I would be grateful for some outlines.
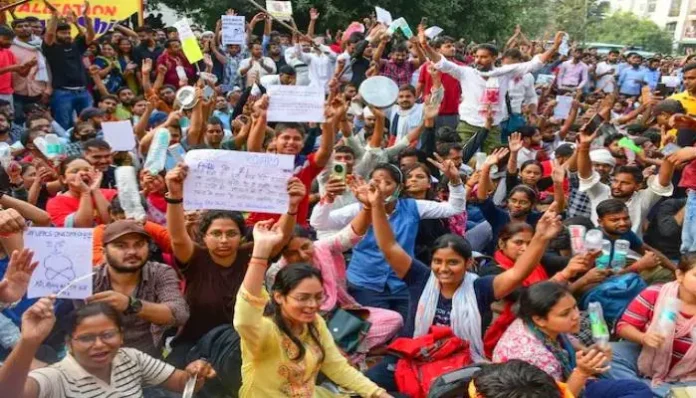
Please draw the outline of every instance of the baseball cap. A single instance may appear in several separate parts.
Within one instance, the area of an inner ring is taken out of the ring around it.
[[[106,245],[123,236],[134,233],[142,235],[148,240],[150,237],[145,230],[143,224],[134,220],[119,220],[107,225],[104,231],[103,240],[103,244]]]

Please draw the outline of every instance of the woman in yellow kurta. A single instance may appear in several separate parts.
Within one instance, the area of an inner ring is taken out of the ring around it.
[[[387,398],[392,397],[352,367],[340,353],[318,311],[323,300],[322,276],[317,269],[308,265],[290,265],[277,274],[273,288],[269,315],[264,315],[264,310],[270,299],[263,287],[265,274],[272,249],[282,240],[282,232],[270,220],[255,224],[253,254],[235,305],[234,326],[241,338],[242,360],[242,385],[239,397],[285,397],[302,398],[334,396],[329,391],[315,385],[317,374],[321,371],[335,383],[364,397]]]

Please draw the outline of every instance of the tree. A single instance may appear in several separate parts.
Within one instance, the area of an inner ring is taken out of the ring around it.
[[[591,26],[588,30],[588,37],[591,41],[621,44],[642,47],[644,50],[665,53],[670,53],[672,45],[672,38],[670,34],[662,29],[649,19],[641,18],[630,12],[617,12],[595,25]]]
[[[610,2],[602,0],[555,0],[552,6],[552,22],[557,30],[562,30],[568,33],[572,40],[581,41],[586,40],[585,36],[586,30],[599,23],[604,19],[610,7]]]
[[[317,28],[317,33],[330,29],[334,30],[344,28],[352,21],[358,21],[374,12],[374,6],[377,5],[390,11],[394,17],[404,17],[414,30],[422,17],[427,17],[430,25],[437,25],[445,30],[445,34],[470,41],[487,42],[495,39],[499,43],[505,41],[513,32],[516,24],[520,24],[531,39],[540,34],[547,24],[548,16],[547,0],[418,0],[382,0],[370,2],[357,2],[353,0],[331,0],[323,2],[315,0],[293,0],[293,11],[296,23],[302,29],[308,25],[308,10],[312,7],[316,7],[322,15]],[[207,27],[213,27],[225,10],[231,7],[250,20],[259,10],[245,0],[236,1],[232,3],[221,0],[152,0],[153,3],[159,2]],[[274,24],[274,29],[284,31],[278,24]],[[260,5],[265,6],[265,1],[256,0]],[[262,27],[257,27],[258,33]]]

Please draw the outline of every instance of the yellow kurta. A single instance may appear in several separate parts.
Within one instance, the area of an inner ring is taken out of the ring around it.
[[[321,371],[334,382],[365,397],[377,397],[384,391],[351,366],[337,348],[324,320],[317,314],[315,322],[321,344],[325,353],[325,359],[321,361],[321,350],[313,341],[307,328],[300,337],[306,351],[304,358],[299,361],[290,360],[297,355],[297,348],[287,336],[279,330],[271,318],[263,317],[263,310],[269,299],[268,295],[264,290],[261,298],[253,296],[241,287],[236,301],[234,317],[234,327],[241,337],[242,363],[242,386],[240,390],[240,398],[263,397],[289,397],[296,398],[327,397],[336,396],[315,385],[317,374]]]

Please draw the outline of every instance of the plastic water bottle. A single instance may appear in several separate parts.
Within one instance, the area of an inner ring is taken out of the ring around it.
[[[594,251],[602,249],[602,244],[604,237],[602,231],[596,229],[592,229],[587,231],[585,235],[584,243],[584,247],[586,251]]]
[[[38,136],[40,137],[36,137],[33,141],[33,143],[37,149],[46,156],[48,156],[47,151],[47,144],[46,139],[42,136]]]
[[[58,157],[63,154],[62,145],[57,135],[52,133],[50,134],[46,134],[45,139],[46,146],[46,150],[45,155],[50,159],[54,159]]]
[[[571,242],[572,254],[574,255],[583,253],[586,251],[585,244],[585,240],[586,228],[581,225],[569,225],[569,230]]]
[[[596,267],[600,269],[609,269],[610,264],[612,245],[611,241],[607,240],[602,240],[602,252],[600,256],[596,260]]]
[[[0,163],[6,170],[12,160],[11,152],[11,148],[8,144],[4,142],[0,142]]]
[[[608,345],[610,337],[609,331],[603,315],[603,311],[600,302],[590,302],[588,306],[588,313],[591,325],[591,331],[594,342],[601,348],[606,348]]]
[[[170,132],[165,128],[160,128],[154,135],[152,144],[149,150],[144,167],[147,170],[154,176],[164,169],[166,161],[167,152],[171,137]]]
[[[611,261],[611,268],[617,271],[623,269],[626,265],[626,259],[628,252],[630,248],[630,244],[627,240],[619,239],[614,242],[614,252],[613,257]]]
[[[657,321],[657,331],[660,335],[665,336],[670,336],[673,332],[676,326],[677,316],[679,311],[681,307],[681,301],[675,297],[666,299],[666,302],[661,313],[658,315],[659,317]]]
[[[126,214],[126,217],[137,220],[146,220],[146,213],[142,205],[136,174],[136,169],[132,166],[120,166],[115,171],[115,175],[118,191],[118,196],[120,203]]]

